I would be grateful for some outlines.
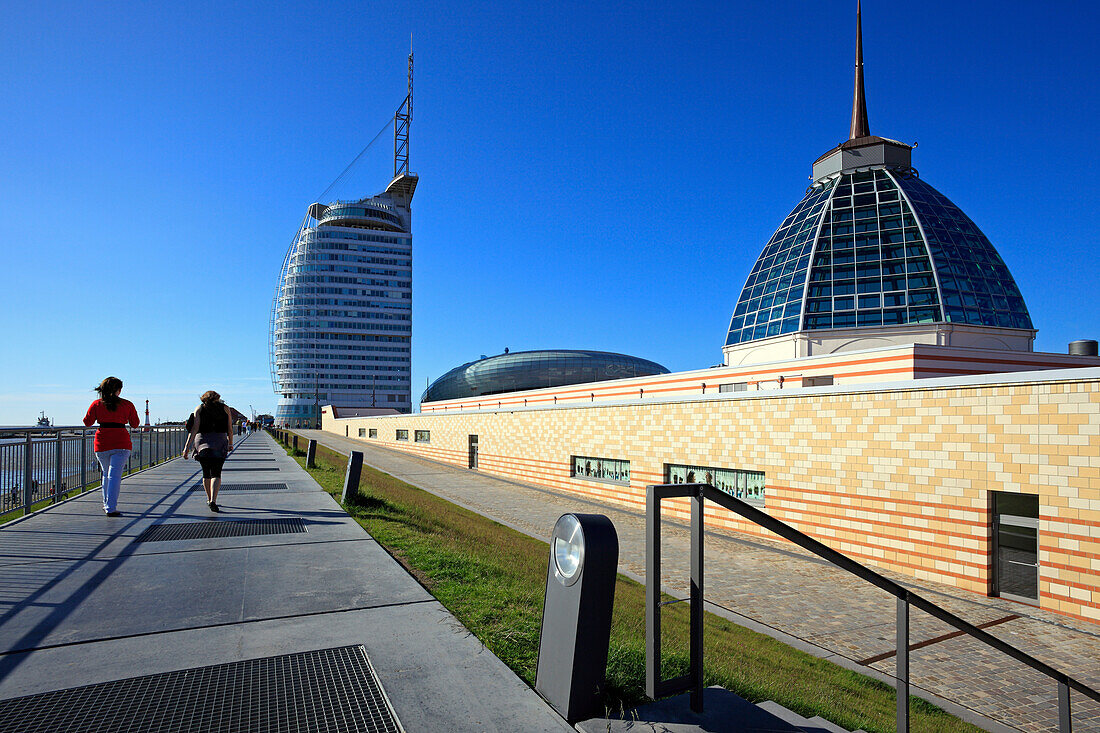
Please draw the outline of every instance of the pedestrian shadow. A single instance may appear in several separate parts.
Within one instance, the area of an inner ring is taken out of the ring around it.
[[[194,472],[183,481],[177,484],[166,494],[93,547],[83,556],[71,561],[59,571],[48,575],[39,572],[40,585],[0,614],[0,629],[24,610],[34,607],[49,607],[51,611],[17,639],[7,643],[0,641],[4,648],[0,650],[0,680],[5,679],[17,669],[28,656],[22,652],[33,651],[61,622],[77,608],[114,572],[129,558],[135,554],[140,544],[133,538],[109,559],[97,559],[96,555],[104,550],[121,535],[152,515],[170,516],[187,500],[189,492],[178,490],[192,484],[198,471]],[[42,603],[41,599],[81,569],[92,563],[103,563],[89,578],[82,583],[64,600],[56,603]],[[27,574],[28,581],[35,575]]]

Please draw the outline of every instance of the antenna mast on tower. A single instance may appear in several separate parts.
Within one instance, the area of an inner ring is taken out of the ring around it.
[[[412,113],[413,89],[413,54],[410,47],[410,53],[408,57],[408,95],[399,107],[394,118],[394,178],[409,173],[409,130]]]

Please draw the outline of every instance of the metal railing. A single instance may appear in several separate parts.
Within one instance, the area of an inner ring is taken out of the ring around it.
[[[647,486],[646,523],[646,694],[655,699],[688,690],[693,711],[702,712],[703,670],[703,611],[704,589],[703,518],[704,500],[709,500],[745,518],[890,594],[896,598],[896,650],[897,730],[901,733],[909,732],[909,611],[912,606],[952,626],[973,638],[1054,680],[1058,686],[1059,732],[1068,733],[1072,730],[1070,689],[1100,703],[1100,693],[987,632],[873,570],[832,549],[761,510],[707,484],[668,484]],[[662,498],[691,498],[689,674],[669,680],[661,679],[660,612],[664,603],[660,599],[661,558],[660,505]]]
[[[101,481],[101,469],[93,451],[95,427],[74,426],[42,428],[0,428],[0,517],[18,512],[24,515],[32,511],[36,504],[47,501],[54,503],[84,492]],[[129,473],[181,455],[187,434],[183,426],[149,426],[129,429],[133,449],[124,471]]]

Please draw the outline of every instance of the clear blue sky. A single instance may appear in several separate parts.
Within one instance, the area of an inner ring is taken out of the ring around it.
[[[204,389],[216,388],[238,409],[273,410],[267,353],[267,316],[279,266],[306,208],[376,133],[403,98],[410,31],[417,56],[411,168],[422,177],[414,203],[414,397],[445,370],[483,354],[539,348],[601,348],[651,358],[675,371],[717,364],[731,311],[749,269],[773,230],[802,196],[813,159],[846,137],[851,96],[854,2],[781,1],[766,3],[347,3],[342,6],[250,3],[6,3],[1,31],[0,216],[4,339],[0,359],[0,424],[28,424],[43,409],[61,425],[78,421],[102,376],[116,374],[135,403],[150,398],[153,419],[184,417]],[[1037,349],[1063,352],[1071,339],[1100,337],[1097,203],[1100,199],[1095,3],[949,2],[898,3],[870,0],[863,5],[870,131],[912,143],[920,175],[957,203],[988,235],[1016,277],[1038,330]],[[379,193],[392,175],[391,143],[385,134],[336,194],[344,198]]]

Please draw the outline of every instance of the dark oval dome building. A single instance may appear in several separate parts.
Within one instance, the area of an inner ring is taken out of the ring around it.
[[[1002,258],[976,224],[946,197],[921,178],[911,164],[912,146],[870,134],[864,92],[861,31],[857,28],[855,87],[849,139],[821,156],[813,165],[813,184],[770,239],[751,270],[735,306],[723,350],[727,366],[913,342],[1016,351],[1031,351],[1035,331],[1020,291]]]
[[[592,382],[670,373],[668,369],[652,361],[613,352],[578,350],[541,350],[507,353],[466,363],[451,370],[437,379],[426,389],[421,398],[422,403],[468,397]]]

